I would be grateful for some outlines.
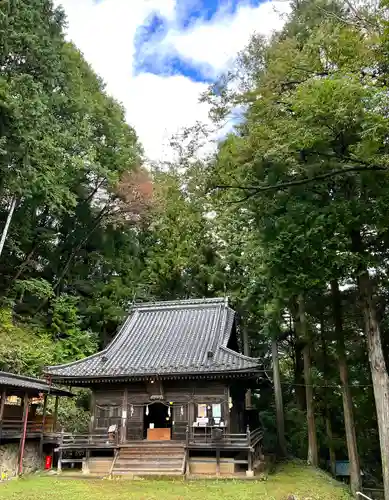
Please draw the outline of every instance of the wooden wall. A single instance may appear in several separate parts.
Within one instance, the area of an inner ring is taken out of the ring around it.
[[[197,381],[164,381],[160,383],[157,381],[153,384],[144,382],[130,383],[123,385],[113,384],[101,385],[94,388],[92,402],[92,415],[91,432],[106,432],[109,426],[115,424],[121,429],[122,440],[128,440],[143,439],[143,422],[145,405],[160,400],[167,404],[172,403],[172,439],[184,440],[187,426],[191,426],[197,415],[197,404],[202,404],[222,403],[222,414],[229,427],[230,419],[228,402],[229,390],[227,383],[215,381]],[[123,414],[127,418],[122,418]]]

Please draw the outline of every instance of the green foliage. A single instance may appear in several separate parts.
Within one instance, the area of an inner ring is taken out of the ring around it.
[[[30,327],[15,325],[12,316],[12,312],[8,309],[0,309],[0,332],[1,336],[0,351],[0,369],[6,371],[34,376],[40,376],[42,367],[53,363],[56,359],[54,346],[49,334],[36,331]]]

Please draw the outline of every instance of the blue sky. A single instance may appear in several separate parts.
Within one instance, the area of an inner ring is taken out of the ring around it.
[[[181,56],[179,52],[172,50],[167,54],[158,55],[158,43],[162,44],[169,32],[170,20],[158,12],[153,12],[136,31],[134,42],[136,49],[134,61],[134,73],[139,74],[143,72],[147,72],[159,75],[182,75],[194,81],[210,83],[216,78],[211,66],[204,63],[200,65]],[[178,0],[175,5],[176,17],[176,29],[183,34],[187,33],[201,23],[210,23],[221,15],[233,17],[237,12],[239,8],[245,7],[257,8],[262,0]],[[150,44],[156,47],[155,51],[149,51]]]
[[[62,4],[68,19],[67,35],[78,46],[94,69],[106,82],[108,92],[124,104],[127,114],[127,120],[135,129],[150,160],[155,161],[170,159],[169,138],[183,127],[189,126],[197,121],[208,123],[208,106],[199,102],[199,97],[209,84],[232,65],[237,53],[245,47],[253,31],[268,35],[283,25],[283,16],[289,9],[288,1],[282,0],[54,0],[56,4]]]

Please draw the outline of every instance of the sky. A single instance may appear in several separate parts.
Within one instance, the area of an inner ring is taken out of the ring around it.
[[[237,53],[245,47],[252,33],[256,32],[267,35],[282,26],[285,12],[290,8],[287,0],[55,0],[56,5],[61,4],[67,16],[67,36],[76,44],[92,67],[105,81],[107,91],[125,106],[127,120],[134,128],[144,148],[146,156],[150,161],[168,161],[173,157],[169,145],[169,138],[181,129],[197,122],[208,123],[208,105],[199,101],[199,97],[209,84],[230,67]]]

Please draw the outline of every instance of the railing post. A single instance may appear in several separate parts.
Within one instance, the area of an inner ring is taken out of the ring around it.
[[[189,425],[187,425],[186,428],[186,445],[188,448],[190,436],[189,435]]]
[[[248,454],[248,468],[246,472],[246,476],[250,477],[254,477],[253,464],[253,458],[251,446],[251,434],[250,430],[249,425],[247,425],[246,434],[247,438]]]
[[[251,477],[253,477],[254,473],[253,471],[253,467],[252,452],[250,448],[248,451],[248,468],[246,474],[246,476]]]

